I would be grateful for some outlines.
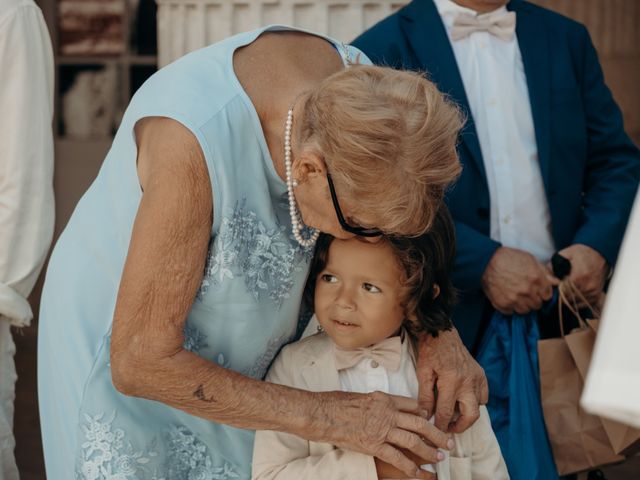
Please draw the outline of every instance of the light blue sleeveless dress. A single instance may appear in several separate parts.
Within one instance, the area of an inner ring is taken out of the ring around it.
[[[136,145],[132,129],[138,120],[150,116],[166,116],[181,122],[197,137],[206,159],[213,193],[214,221],[204,276],[184,329],[184,347],[211,361],[260,380],[280,348],[296,337],[301,296],[313,250],[300,247],[292,238],[285,184],[276,174],[256,111],[233,71],[233,51],[254,41],[265,30],[284,30],[290,27],[272,26],[238,35],[190,54],[154,74],[134,96],[98,176],[80,202],[54,250],[48,268],[40,313],[38,362],[40,414],[48,479],[178,480],[249,479],[254,433],[203,420],[158,402],[124,396],[112,386],[109,361],[111,327],[116,297],[141,193],[136,170]],[[346,63],[369,61],[358,50],[329,39]]]

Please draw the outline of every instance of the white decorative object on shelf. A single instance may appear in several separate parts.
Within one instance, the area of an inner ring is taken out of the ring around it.
[[[118,80],[118,72],[115,65],[107,65],[104,69],[97,71],[84,71],[77,74],[71,88],[65,93],[62,101],[63,107],[63,120],[65,128],[65,133],[68,137],[78,139],[108,138],[112,135],[116,119],[116,109],[113,99],[116,95]]]
[[[158,44],[159,68],[189,52],[221,40],[235,34],[270,24],[282,24],[294,26],[325,34],[345,42],[349,42],[366,29],[408,3],[407,0],[223,0],[157,0],[158,8]]]

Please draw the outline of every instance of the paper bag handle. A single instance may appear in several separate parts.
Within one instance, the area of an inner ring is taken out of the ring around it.
[[[571,279],[565,278],[560,284],[558,289],[559,293],[559,300],[558,304],[559,316],[559,321],[561,336],[565,336],[564,328],[563,309],[562,310],[563,305],[567,307],[579,321],[580,325],[591,329],[595,332],[596,330],[594,326],[585,320],[579,312],[576,297],[591,310],[593,314],[599,318],[601,313],[599,308],[593,306],[586,298]],[[569,300],[568,294],[571,296]]]

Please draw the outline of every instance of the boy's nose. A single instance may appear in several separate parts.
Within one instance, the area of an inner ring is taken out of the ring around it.
[[[340,306],[341,308],[350,309],[354,309],[355,305],[352,292],[346,288],[341,288],[335,300],[336,305]]]

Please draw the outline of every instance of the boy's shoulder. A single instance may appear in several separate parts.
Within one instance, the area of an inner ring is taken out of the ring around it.
[[[292,343],[284,347],[280,355],[289,357],[294,356],[299,359],[307,358],[317,358],[319,354],[328,351],[332,346],[332,339],[324,332],[319,332]]]
[[[317,382],[319,376],[325,378],[326,369],[330,364],[330,356],[332,352],[332,341],[325,333],[317,333],[301,340],[285,346],[278,355],[267,373],[266,380],[270,382],[315,391],[323,391],[323,385]],[[330,382],[333,387],[334,382]]]

